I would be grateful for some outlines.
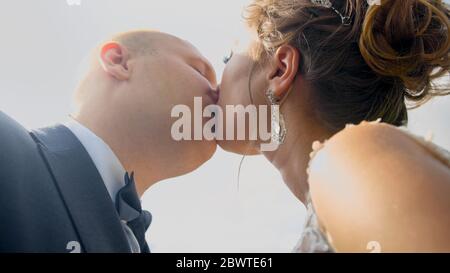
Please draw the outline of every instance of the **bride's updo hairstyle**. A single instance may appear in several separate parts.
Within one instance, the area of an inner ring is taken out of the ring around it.
[[[398,126],[405,125],[408,119],[407,108],[419,106],[434,96],[446,95],[450,93],[448,86],[450,62],[449,54],[450,44],[450,10],[448,4],[438,0],[381,0],[381,5],[369,4],[367,0],[329,0],[336,10],[315,4],[310,0],[253,0],[245,15],[249,27],[257,33],[259,41],[253,51],[256,63],[262,63],[283,44],[290,44],[300,51],[300,64],[299,75],[312,86],[312,97],[317,117],[332,131],[337,131],[345,127],[347,123],[358,123],[364,120],[375,120],[379,118],[384,122]],[[343,23],[339,14],[350,19]],[[442,76],[448,79],[435,81]]]

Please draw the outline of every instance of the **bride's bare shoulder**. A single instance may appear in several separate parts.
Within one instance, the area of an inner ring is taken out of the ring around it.
[[[382,251],[450,251],[450,167],[437,159],[428,149],[409,135],[397,128],[386,124],[364,122],[357,126],[349,126],[326,142],[313,158],[309,170],[309,179],[312,199],[319,218],[338,251],[368,251],[367,247],[374,244],[380,247]]]

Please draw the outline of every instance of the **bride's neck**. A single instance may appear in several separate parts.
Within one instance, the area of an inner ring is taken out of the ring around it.
[[[270,152],[263,152],[264,156],[280,171],[284,181],[294,195],[304,203],[309,189],[308,184],[307,168],[310,160],[310,154],[312,151],[312,145],[314,141],[323,141],[331,136],[322,128],[318,127],[316,122],[309,120],[299,121],[301,120],[289,121],[286,117],[287,135],[284,144],[280,145],[276,151]]]

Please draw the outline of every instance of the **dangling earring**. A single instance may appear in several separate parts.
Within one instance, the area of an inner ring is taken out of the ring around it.
[[[284,143],[286,137],[287,131],[283,115],[280,112],[280,100],[276,97],[271,89],[270,89],[266,92],[266,96],[271,106],[271,138],[272,142],[278,144],[276,145],[280,145]]]

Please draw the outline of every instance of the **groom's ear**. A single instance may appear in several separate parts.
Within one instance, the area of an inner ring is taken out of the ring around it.
[[[130,70],[128,66],[129,54],[126,48],[120,44],[116,42],[108,42],[101,47],[100,56],[100,62],[105,72],[116,79],[122,81],[130,79]]]

